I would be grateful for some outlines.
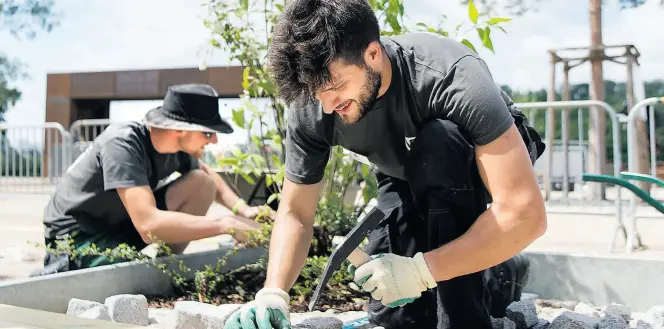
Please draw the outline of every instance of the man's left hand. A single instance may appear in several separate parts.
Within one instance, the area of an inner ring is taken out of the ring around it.
[[[254,206],[252,207],[245,207],[242,212],[241,210],[238,214],[242,216],[251,219],[255,219],[259,214],[263,212],[267,212],[268,216],[269,217],[273,219],[274,217],[274,213],[275,213],[272,209],[267,206]]]
[[[413,257],[405,257],[393,254],[380,254],[372,256],[372,260],[362,265],[356,269],[351,265],[349,271],[353,274],[355,283],[362,287],[363,290],[370,292],[373,298],[380,301],[384,305],[390,307],[395,307],[402,306],[411,302],[420,297],[423,292],[430,288],[435,288],[437,284],[432,275],[423,257],[423,253],[418,253]]]

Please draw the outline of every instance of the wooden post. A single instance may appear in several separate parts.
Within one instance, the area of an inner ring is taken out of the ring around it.
[[[569,141],[569,108],[563,108],[561,112],[562,122],[561,126],[562,135],[563,165],[563,191],[568,194],[569,190],[569,149],[568,145]],[[570,65],[568,60],[564,59],[563,62],[563,88],[561,97],[563,101],[570,101],[569,88],[569,77]],[[565,204],[568,200],[566,194],[563,197]]]
[[[591,73],[590,96],[591,100],[604,100],[603,62],[605,56],[602,39],[601,8],[601,0],[589,0],[589,4],[591,44],[589,55],[591,66]],[[589,144],[589,172],[596,174],[603,174],[606,161],[605,115],[602,109],[596,108],[591,110],[590,117],[588,138]],[[605,189],[603,185],[592,184],[598,186],[592,190],[593,199],[602,200],[606,200]]]
[[[638,172],[644,174],[650,174],[649,142],[648,138],[646,122],[639,119],[639,115],[635,119],[636,143],[637,141],[635,164]],[[633,72],[633,66],[636,60],[635,56],[632,52],[631,46],[626,46],[625,52],[627,72],[626,93],[627,106],[628,111],[632,109],[636,102],[634,93]],[[653,185],[646,182],[639,181],[637,185],[648,193]],[[640,111],[645,111],[645,109],[636,109]]]
[[[553,142],[555,138],[555,110],[552,108],[547,108],[545,136],[548,152],[548,158],[546,164],[546,168],[543,179],[543,185],[545,193],[545,200],[549,200],[552,187],[550,177],[551,170],[553,163]],[[551,67],[550,76],[550,83],[547,95],[547,101],[551,102],[556,101],[555,85],[556,81],[556,63],[559,61],[555,51],[550,51],[550,69]]]

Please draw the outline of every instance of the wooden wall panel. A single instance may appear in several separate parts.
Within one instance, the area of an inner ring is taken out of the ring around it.
[[[157,70],[146,70],[144,71],[133,71],[117,72],[115,80],[115,98],[126,99],[142,99],[163,98],[159,85],[160,72]]]
[[[243,71],[242,67],[232,66],[234,67],[215,67],[207,69],[208,75],[208,79],[207,83],[213,87],[218,92],[221,97],[238,97],[242,92],[242,81]]]
[[[115,95],[114,88],[115,90],[115,72],[96,72],[92,73],[78,73],[72,74],[71,98],[98,98],[113,99]]]

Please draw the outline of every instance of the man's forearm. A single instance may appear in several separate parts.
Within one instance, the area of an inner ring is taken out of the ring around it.
[[[218,174],[205,165],[205,167],[201,166],[202,169],[212,178],[215,183],[216,188],[217,192],[214,200],[230,210],[234,207],[241,198],[237,195],[234,192]],[[244,204],[239,206],[242,207],[248,207]]]
[[[527,207],[516,207],[502,206],[495,203],[483,213],[465,234],[449,243],[425,254],[425,260],[436,281],[444,281],[460,276],[481,271],[504,261],[526,248],[529,244],[542,234],[546,224],[546,215],[544,211],[524,211]]]
[[[225,228],[221,220],[213,219],[203,216],[196,216],[179,212],[158,210],[149,221],[148,219],[143,227],[137,229],[145,241],[149,243],[151,237],[165,243],[182,243],[214,236],[224,234]]]
[[[292,215],[287,214],[282,217],[277,219],[274,225],[269,248],[269,260],[265,285],[268,288],[279,288],[288,292],[298,277],[305,262],[309,249],[313,235],[313,229],[311,225],[306,225]]]

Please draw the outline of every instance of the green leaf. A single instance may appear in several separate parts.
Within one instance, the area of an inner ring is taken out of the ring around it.
[[[483,41],[485,36],[485,32],[484,29],[480,28],[476,28],[476,30],[478,34],[480,40]]]
[[[242,109],[232,110],[232,119],[235,124],[241,128],[245,128],[245,119],[244,110]]]
[[[221,165],[236,165],[239,163],[239,159],[238,158],[230,157],[219,158],[218,163]]]
[[[245,90],[250,88],[250,84],[249,77],[250,67],[245,67],[243,71],[243,75],[242,86]]]
[[[502,27],[497,25],[495,27],[499,29],[504,33],[507,34],[506,30]]]
[[[472,24],[477,24],[478,16],[479,18],[479,13],[473,1],[474,0],[469,0],[468,7],[468,13],[470,20],[474,23]]]
[[[232,146],[230,150],[233,155],[238,158],[241,158],[243,154],[239,147],[235,146]]]
[[[250,156],[252,160],[256,163],[256,165],[260,166],[266,163],[265,159],[261,155],[257,154],[253,154]]]
[[[491,30],[490,30],[489,26],[487,26],[484,31],[484,35],[482,39],[483,46],[495,53],[490,35]]]
[[[268,202],[268,204],[272,202],[276,199],[278,198],[279,194],[277,193],[273,193],[273,194],[269,196],[266,202],[267,204]]]
[[[488,21],[487,22],[488,25],[494,25],[503,22],[508,22],[512,20],[511,18],[493,17],[495,18],[492,18]]]
[[[249,184],[253,185],[255,184],[255,180],[250,176],[247,174],[242,172],[238,174],[243,177]]]
[[[469,48],[476,53],[477,53],[477,51],[473,45],[469,40],[465,39],[464,39],[460,42],[465,45]]]

